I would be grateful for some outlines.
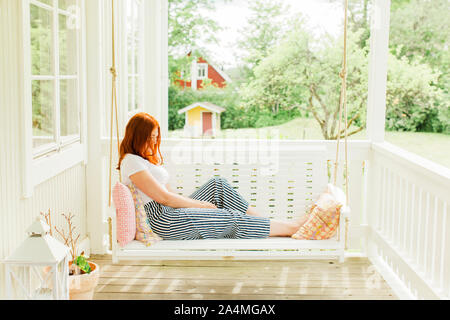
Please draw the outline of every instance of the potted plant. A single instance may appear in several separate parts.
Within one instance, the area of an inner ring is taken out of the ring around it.
[[[68,229],[67,236],[64,230],[59,229],[55,226],[54,228],[64,241],[65,245],[70,248],[70,253],[72,258],[69,262],[69,294],[70,300],[92,300],[95,288],[98,283],[100,271],[99,266],[93,262],[87,261],[84,256],[84,252],[78,254],[77,245],[80,235],[75,235],[74,231],[75,227],[72,222],[74,216],[71,214],[68,215],[62,214],[68,225]],[[49,210],[47,214],[41,213],[41,214],[45,219],[47,224],[50,226],[50,234],[52,235],[51,215]]]

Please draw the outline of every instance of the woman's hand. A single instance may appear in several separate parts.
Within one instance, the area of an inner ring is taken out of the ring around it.
[[[199,208],[216,209],[218,208],[213,204],[209,202],[205,201],[198,201],[199,205]]]

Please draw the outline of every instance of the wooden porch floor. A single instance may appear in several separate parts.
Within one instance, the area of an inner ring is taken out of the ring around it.
[[[128,261],[113,266],[110,255],[97,255],[89,258],[100,266],[100,279],[94,295],[94,300],[137,300],[141,299],[160,300],[245,300],[300,300],[304,299],[325,300],[390,300],[397,299],[391,289],[371,265],[367,258],[348,258],[343,265],[334,260],[272,261]]]

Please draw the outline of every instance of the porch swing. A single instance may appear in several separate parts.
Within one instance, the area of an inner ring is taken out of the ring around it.
[[[342,117],[344,113],[345,164],[343,173],[338,170],[341,137],[339,133],[336,146],[336,159],[334,163],[333,185],[337,184],[338,173],[343,175],[345,186],[346,205],[341,208],[338,230],[332,238],[325,240],[300,240],[284,237],[272,237],[265,239],[241,239],[163,240],[148,246],[135,240],[121,248],[117,242],[116,210],[111,204],[112,175],[113,123],[115,113],[118,150],[120,145],[117,111],[115,50],[114,19],[114,0],[112,4],[112,66],[110,70],[112,75],[112,92],[110,142],[109,192],[110,222],[109,232],[113,264],[123,260],[176,260],[267,259],[337,259],[343,263],[348,240],[348,227],[350,215],[350,209],[348,205],[348,161],[346,88],[347,76],[347,42],[348,0],[345,0],[344,47],[342,70],[339,75],[342,81],[340,94],[338,132],[341,133]],[[260,163],[254,164],[242,163],[241,156],[245,148],[240,148],[229,151],[226,144],[215,141],[216,152],[223,158],[233,156],[230,162],[209,164],[206,167],[199,162],[191,165],[175,164],[171,158],[165,165],[171,175],[170,185],[186,193],[193,192],[193,187],[200,182],[202,174],[207,177],[220,174],[226,177],[233,176],[232,183],[245,198],[261,203],[265,202],[271,210],[271,215],[288,219],[297,218],[292,208],[303,206],[305,210],[313,205],[313,200],[326,190],[329,180],[329,169],[325,146],[321,147],[295,147],[281,148],[277,151],[280,161],[276,175],[260,176],[261,170],[268,170]],[[205,142],[194,141],[198,146],[184,146],[184,150],[192,154],[203,151]],[[280,191],[286,192],[286,199],[280,199]],[[274,208],[277,201],[283,209]],[[279,195],[273,194],[275,189]],[[273,199],[265,199],[272,195]],[[258,200],[259,196],[265,198]]]

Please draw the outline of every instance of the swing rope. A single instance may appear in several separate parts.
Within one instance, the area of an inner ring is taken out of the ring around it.
[[[345,7],[344,30],[344,43],[342,69],[339,75],[341,79],[341,89],[340,96],[339,111],[338,132],[337,137],[336,158],[334,170],[334,178],[333,176],[334,186],[337,182],[338,169],[339,163],[339,156],[342,126],[342,113],[344,113],[344,129],[345,151],[345,164],[344,169],[346,197],[347,206],[349,201],[348,180],[348,127],[347,94],[347,43],[348,21],[348,0],[345,0]],[[348,239],[348,227],[349,221],[347,217],[345,223],[345,249],[347,249]]]
[[[118,154],[120,154],[119,126],[118,113],[117,90],[117,75],[116,66],[115,43],[115,19],[114,0],[111,0],[112,4],[111,12],[112,16],[112,66],[110,69],[112,76],[112,85],[111,108],[110,136],[110,152],[109,175],[109,207],[111,207],[112,180],[112,160],[113,136],[114,114],[116,119],[116,124],[117,142]],[[120,171],[119,168],[119,181],[122,182]]]
[[[110,129],[110,150],[109,173],[109,206],[111,209],[112,179],[112,163],[113,155],[112,157],[113,149],[113,133],[114,115],[116,120],[117,145],[118,151],[118,155],[120,155],[119,125],[118,114],[117,89],[117,73],[116,66],[115,43],[115,19],[114,0],[111,0],[112,5],[111,9],[112,33],[112,65],[110,69],[112,76],[112,84],[111,107],[111,111],[110,118],[111,116]],[[110,216],[108,219],[109,235],[109,247],[112,251],[112,243],[113,239],[112,234],[112,219]],[[121,172],[119,167],[119,181],[122,183]]]

